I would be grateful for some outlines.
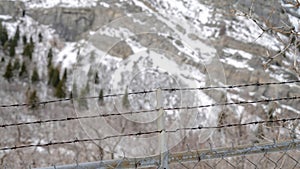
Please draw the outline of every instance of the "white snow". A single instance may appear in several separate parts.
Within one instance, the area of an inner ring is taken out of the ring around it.
[[[247,63],[247,61],[238,61],[234,59],[230,58],[224,58],[226,59],[221,59],[221,61],[225,63],[233,66],[240,69],[248,69],[250,71],[254,71],[254,69],[250,67]]]
[[[58,63],[62,62],[62,67],[65,68],[69,68],[74,64],[77,62],[78,49],[76,49],[76,43],[72,42],[66,42],[65,47],[58,53],[56,62]]]
[[[286,109],[293,112],[300,114],[300,111],[292,107],[287,105],[281,104],[281,107],[284,109]]]
[[[104,6],[105,8],[109,8],[110,6],[108,3],[104,2],[100,2],[100,5]]]
[[[134,53],[138,53],[142,51],[146,51],[148,49],[144,47],[137,42],[129,38],[125,40],[126,42],[131,48],[133,52]]]
[[[165,1],[160,0],[158,1],[157,2],[157,6],[161,6],[160,13],[173,15],[177,17],[184,18],[182,17],[187,16],[196,20],[202,21],[200,22],[203,24],[208,23],[210,19],[209,19],[211,16],[211,9],[210,9],[206,6],[200,3],[196,0],[183,0],[185,1],[177,0],[163,0]]]
[[[133,0],[134,4],[137,6],[142,7],[140,8],[144,9],[144,11],[152,12],[150,11],[153,11],[142,2],[138,0]]]
[[[222,50],[225,52],[233,55],[235,55],[237,53],[241,55],[243,57],[250,60],[251,59],[253,58],[253,55],[247,52],[243,52],[245,51],[230,48],[226,48]]]
[[[51,8],[55,6],[68,7],[89,7],[94,6],[97,4],[98,0],[22,0],[20,1],[26,2],[27,7],[30,8]],[[108,5],[103,5],[103,3],[100,5],[106,6]]]
[[[5,20],[13,19],[12,18],[12,16],[6,15],[0,15],[0,19]]]
[[[236,21],[225,21],[229,26],[230,24],[233,30],[234,31],[227,31],[227,35],[241,41],[251,43],[256,43],[263,46],[267,47],[269,49],[275,50],[279,50],[279,49],[282,45],[279,46],[280,42],[274,37],[266,33],[262,34],[263,32],[253,21],[247,18],[242,16],[238,16]]]
[[[136,35],[129,30],[129,29],[121,27],[118,28],[104,27],[100,29],[102,30],[97,32],[98,33],[101,35],[104,35],[112,37],[121,38],[119,39],[124,39],[131,38],[129,37]]]

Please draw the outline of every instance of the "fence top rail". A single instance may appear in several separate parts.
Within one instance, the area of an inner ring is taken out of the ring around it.
[[[181,163],[206,160],[212,159],[232,157],[244,155],[248,155],[261,153],[284,152],[291,150],[300,150],[300,142],[299,138],[294,140],[291,140],[279,142],[269,142],[258,144],[227,147],[217,148],[204,149],[187,151],[182,152],[170,153],[168,160],[169,164],[176,163],[180,162]],[[138,168],[157,167],[160,163],[160,155],[151,156],[138,158],[125,158],[114,160],[98,161],[96,162],[82,163],[66,165],[41,168],[35,168],[38,169],[69,169],[78,168],[93,169],[116,168]]]

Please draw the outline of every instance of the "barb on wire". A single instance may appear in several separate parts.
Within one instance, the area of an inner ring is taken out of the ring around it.
[[[85,116],[73,117],[69,117],[58,119],[39,120],[35,121],[27,122],[22,122],[16,123],[4,124],[0,125],[0,129],[1,128],[26,125],[38,124],[54,122],[61,122],[77,120],[85,119],[89,119],[105,117],[120,116],[127,115],[131,115],[145,113],[154,112],[160,110],[156,108],[157,109],[144,110],[134,111],[130,111],[117,113],[101,114]],[[232,102],[218,103],[203,105],[194,106],[182,107],[170,107],[164,108],[162,109],[166,111],[175,110],[185,110],[196,109],[220,106],[237,105],[245,104],[264,103],[279,101],[290,100],[299,100],[300,96],[296,96],[292,97],[287,97],[271,99],[266,99],[251,101],[244,101]]]
[[[66,141],[51,142],[40,144],[42,143],[34,144],[30,144],[17,146],[7,147],[0,148],[0,151],[3,151],[21,149],[35,147],[46,147],[55,145],[59,145],[77,143],[99,141],[101,141],[114,138],[127,137],[138,136],[156,134],[163,132],[163,131],[167,133],[175,133],[179,131],[188,130],[186,131],[201,130],[216,129],[243,126],[253,125],[271,123],[277,123],[281,122],[283,123],[293,121],[300,120],[300,117],[296,117],[294,118],[282,119],[274,120],[256,121],[245,123],[235,123],[217,126],[203,126],[191,127],[179,128],[172,130],[164,130],[166,129],[150,131],[134,133],[131,133],[116,135],[107,136],[102,138],[97,138],[77,139]]]
[[[221,86],[210,86],[206,87],[186,88],[163,88],[162,91],[171,91],[169,92],[178,91],[199,90],[221,89],[229,89],[247,87],[254,86],[261,87],[259,86],[279,85],[289,84],[298,83],[300,82],[300,80],[292,80],[294,81],[276,82],[259,83],[241,84],[237,85]],[[69,98],[57,99],[45,101],[30,103],[22,103],[12,104],[0,105],[0,108],[17,107],[21,107],[35,105],[44,105],[52,103],[63,102],[75,100],[84,100],[95,99],[99,99],[99,96],[91,96],[89,97],[85,97]],[[135,95],[151,93],[156,92],[156,89],[150,89],[152,90],[137,91],[133,92],[129,92],[128,95]],[[102,96],[103,98],[118,97],[126,95],[123,93],[118,93],[120,94],[110,94],[104,95]]]

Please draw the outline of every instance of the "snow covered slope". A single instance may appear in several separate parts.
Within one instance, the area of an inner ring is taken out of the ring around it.
[[[293,47],[274,59],[266,69],[263,64],[269,60],[268,54],[273,55],[284,49],[289,40],[288,36],[282,34],[276,35],[271,31],[262,31],[259,25],[268,25],[261,20],[271,8],[280,7],[280,3],[260,2],[253,6],[252,17],[245,15],[249,11],[247,1],[240,1],[235,3],[231,1],[165,0],[148,1],[144,0],[121,0],[109,1],[87,0],[23,0],[25,16],[18,14],[13,16],[5,12],[0,16],[12,39],[19,25],[21,36],[25,35],[29,41],[30,37],[36,43],[31,62],[23,54],[24,43],[20,39],[14,58],[4,54],[7,52],[1,46],[1,53],[5,61],[1,62],[1,72],[3,72],[10,61],[14,63],[17,58],[28,63],[29,76],[33,75],[33,68],[36,66],[41,80],[33,84],[31,78],[14,78],[11,83],[0,76],[1,85],[0,94],[3,98],[0,102],[2,104],[27,102],[27,89],[36,89],[40,100],[56,99],[55,93],[58,90],[49,84],[49,50],[53,51],[53,67],[58,69],[60,79],[64,78],[64,71],[68,72],[65,87],[65,97],[84,97],[95,96],[118,93],[154,90],[158,88],[195,88],[211,86],[222,86],[240,84],[274,82],[296,80],[300,77],[291,65],[299,62],[298,49]],[[270,103],[244,104],[225,106],[207,106],[207,108],[197,108],[189,110],[188,107],[207,105],[218,103],[248,101],[300,95],[299,83],[283,85],[266,85],[237,88],[202,90],[171,90],[163,92],[162,106],[170,108],[166,113],[166,128],[173,129],[183,127],[214,126],[223,124],[286,118],[298,116],[300,112],[299,100]],[[53,140],[68,140],[72,138],[95,138],[125,132],[148,131],[156,129],[157,112],[109,118],[105,120],[93,119],[82,120],[80,124],[69,122],[58,124],[51,124],[53,131],[48,131],[46,126],[42,127],[48,134],[33,135],[29,140],[24,136],[24,142],[42,143]],[[107,97],[103,101],[95,99],[81,100],[50,105],[34,111],[26,109],[19,118],[25,121],[43,119],[64,118],[72,116],[80,116],[156,109],[158,104],[155,92],[142,95],[128,95],[130,107],[124,106],[124,98],[120,97],[113,98]],[[169,147],[180,150],[179,142],[188,134],[191,142],[205,143],[208,139],[216,145],[227,146],[234,142],[249,144],[262,141],[257,135],[259,127],[253,126],[249,128],[228,131],[220,130],[208,130],[204,132],[197,131],[170,136]],[[126,152],[126,156],[136,157],[157,154],[156,137],[140,139],[114,139],[101,142],[101,150],[111,152],[117,156],[122,156],[122,152]],[[297,29],[296,17],[284,13],[271,18],[270,23],[275,25],[280,23],[293,24]],[[73,160],[77,150],[62,146],[57,150],[48,151],[54,154],[63,154],[66,163]],[[275,131],[270,131],[268,126],[264,126],[264,140],[271,141]],[[277,128],[283,139],[290,137],[290,131],[282,126]],[[94,145],[81,145],[80,150],[97,154]],[[13,121],[15,116],[7,113],[1,121]],[[14,144],[13,132],[9,132],[1,139],[10,139]],[[42,156],[47,156],[47,149],[37,149]],[[39,164],[48,164],[50,161],[40,159]],[[36,131],[38,127],[31,127],[28,131]],[[179,106],[183,109],[170,110]],[[293,132],[299,132],[297,125]],[[43,38],[40,43],[39,32]],[[109,152],[104,158],[110,158]],[[254,23],[254,17],[259,23]],[[13,155],[6,159],[12,159]]]

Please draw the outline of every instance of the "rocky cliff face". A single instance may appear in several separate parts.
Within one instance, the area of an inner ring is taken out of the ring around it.
[[[121,8],[114,6],[112,2],[112,6],[109,8],[103,6],[99,4],[91,8],[76,8],[56,7],[48,9],[29,9],[28,14],[30,16],[39,22],[46,25],[50,25],[56,30],[59,35],[67,41],[74,41],[83,38],[83,33],[93,30],[95,30],[102,26],[119,17],[123,17],[126,12],[141,12],[141,9],[137,7],[127,6],[130,8],[126,8],[126,6],[122,6]]]
[[[14,2],[16,1],[1,1],[0,4],[0,14],[3,15],[8,15],[14,17],[22,16],[23,12],[23,11],[25,8],[25,7],[24,3],[18,1]]]

